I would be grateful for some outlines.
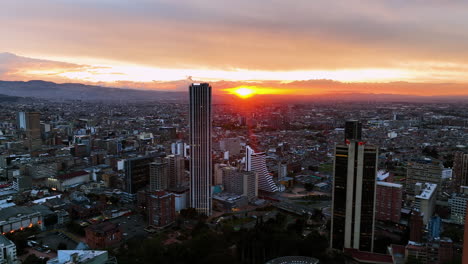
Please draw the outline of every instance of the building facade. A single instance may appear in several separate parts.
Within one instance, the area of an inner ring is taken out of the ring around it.
[[[385,182],[377,182],[376,191],[376,220],[383,221],[389,221],[395,223],[399,223],[401,216],[402,194],[402,185],[393,183]]]
[[[190,199],[191,207],[195,208],[198,212],[210,216],[212,213],[212,194],[211,190],[212,180],[212,140],[211,136],[212,132],[212,108],[211,104],[212,96],[212,87],[207,83],[194,83],[189,87],[190,105],[189,113],[190,127],[190,167],[191,181],[190,185],[191,195]]]
[[[85,229],[86,241],[90,248],[95,249],[102,249],[110,247],[115,246],[122,240],[122,230],[118,225],[111,222],[105,222],[90,226]]]
[[[157,192],[150,193],[147,197],[147,206],[148,220],[148,224],[155,227],[162,228],[174,223],[176,217],[175,210],[175,194],[163,191],[155,191]]]
[[[254,200],[258,195],[258,174],[254,172],[240,171],[235,168],[231,167],[227,167],[223,169],[223,182],[224,190],[227,192],[242,195],[247,197],[249,201]]]
[[[123,166],[125,174],[125,190],[127,193],[136,194],[138,190],[143,188],[149,184],[150,167],[150,163],[154,161],[154,157],[135,157],[137,158],[132,158],[125,160]]]
[[[462,152],[455,152],[454,155],[453,174],[452,187],[452,191],[457,192],[458,192],[460,186],[468,186],[468,154],[466,154]]]
[[[156,191],[166,190],[168,187],[169,178],[168,175],[168,163],[164,161],[158,161],[150,163],[150,175],[149,188],[151,192]]]
[[[183,186],[187,186],[188,182],[188,180],[186,180],[185,173],[185,161],[183,156],[179,155],[168,155],[165,159],[168,165],[168,184],[170,188],[178,188]]]

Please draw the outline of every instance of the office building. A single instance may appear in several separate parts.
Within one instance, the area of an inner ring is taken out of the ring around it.
[[[125,191],[128,193],[135,194],[141,189],[142,189],[149,184],[150,167],[150,163],[154,161],[154,157],[137,157],[128,159],[123,162],[123,167],[125,174]]]
[[[212,141],[211,137],[212,131],[212,110],[211,106],[212,94],[212,87],[207,83],[194,83],[189,88],[190,105],[189,109],[190,131],[190,167],[191,181],[190,185],[191,195],[190,199],[191,207],[195,208],[198,212],[209,216],[212,212],[212,194],[211,190],[212,180]]]
[[[345,135],[345,145],[335,145],[333,180],[332,211],[330,247],[337,249],[352,248],[364,251],[373,251],[375,216],[375,205],[377,165],[378,150],[376,146],[371,146],[360,140],[362,132],[361,131],[362,125],[357,121],[348,121],[346,124]]]
[[[148,225],[160,228],[166,227],[174,222],[176,217],[175,212],[175,194],[163,191],[155,191],[157,192],[150,193],[147,197],[147,205]]]
[[[399,223],[401,215],[402,195],[402,185],[400,184],[385,182],[377,182],[376,191],[376,220],[383,221],[387,221],[395,223]]]
[[[17,258],[16,245],[11,241],[4,236],[0,234],[0,263],[5,264],[14,264],[19,263],[18,259]]]
[[[151,192],[164,190],[168,188],[168,163],[162,160],[150,163],[150,182],[149,188]]]
[[[423,216],[423,221],[424,225],[427,225],[435,210],[436,202],[437,184],[425,183],[415,183],[415,202],[414,206]]]
[[[223,184],[225,192],[232,193],[241,195],[247,197],[250,202],[258,196],[258,180],[257,173],[250,171],[251,172],[245,171],[240,171],[235,168],[231,167],[223,168]]]
[[[453,192],[458,192],[460,186],[468,186],[468,154],[466,154],[462,152],[456,152],[455,151],[453,161],[454,159],[453,168],[452,189]]]
[[[250,146],[246,146],[246,161],[245,167],[246,171],[250,171],[254,172],[258,174],[258,190],[269,193],[277,192],[278,188],[273,179],[272,175],[268,172],[266,164],[266,152],[255,152]]]
[[[187,179],[186,181],[185,172],[185,161],[183,157],[184,156],[176,155],[168,155],[168,156],[164,158],[168,165],[168,184],[170,188],[178,188],[183,186],[187,186],[189,181]]]

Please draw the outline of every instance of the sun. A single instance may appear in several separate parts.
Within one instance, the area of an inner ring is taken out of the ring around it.
[[[248,98],[254,95],[255,93],[256,92],[252,89],[245,87],[241,87],[233,91],[236,95],[242,98]]]

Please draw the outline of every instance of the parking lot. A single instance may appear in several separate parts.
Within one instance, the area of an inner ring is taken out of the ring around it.
[[[70,250],[75,249],[78,243],[63,233],[58,231],[53,231],[55,232],[47,232],[37,235],[36,242],[40,243],[42,242],[43,247],[53,250],[57,251],[59,243],[62,243],[66,245],[66,249]]]
[[[125,240],[137,237],[144,237],[148,236],[148,232],[144,231],[144,229],[146,226],[146,222],[145,220],[142,216],[137,214],[133,214],[133,215],[121,217],[110,220],[112,222],[120,225],[122,229],[123,235],[123,239]]]

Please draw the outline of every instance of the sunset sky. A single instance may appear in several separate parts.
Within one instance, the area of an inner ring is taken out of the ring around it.
[[[146,89],[177,90],[186,89],[190,80],[211,82],[219,91],[240,86],[248,86],[263,94],[313,94],[349,92],[425,95],[468,95],[468,1],[416,0],[409,1],[397,0],[349,0],[345,1],[313,0],[270,1],[252,0],[220,1],[216,0],[74,0],[1,0],[0,8],[0,80],[44,80],[58,82],[77,82],[107,86]]]

